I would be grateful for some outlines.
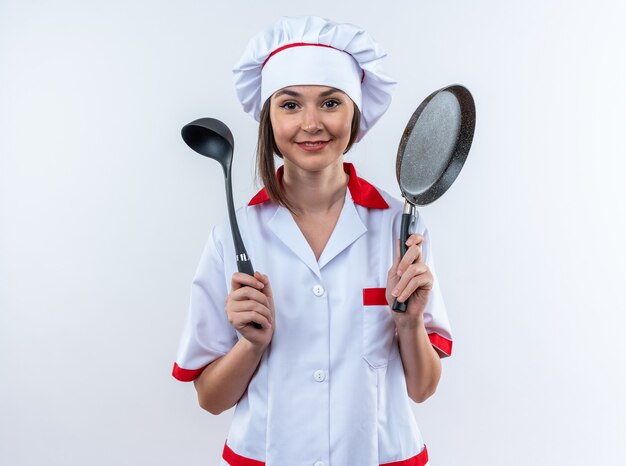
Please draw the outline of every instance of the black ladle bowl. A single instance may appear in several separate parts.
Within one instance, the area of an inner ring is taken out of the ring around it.
[[[234,141],[231,131],[223,122],[212,118],[200,118],[184,126],[181,131],[182,138],[191,149],[204,156],[216,160],[222,166],[225,178],[226,196],[229,218],[236,256],[237,267],[238,271],[254,276],[254,269],[249,259],[239,230],[234,207],[232,191],[231,170],[234,147]],[[253,322],[252,324],[257,328],[261,328],[260,324]]]
[[[232,159],[234,147],[234,140],[231,132],[227,126],[221,121],[211,118],[200,118],[184,126],[181,131],[182,137],[189,147],[201,155],[211,158],[219,162],[223,168],[225,177],[230,179],[230,172],[232,164]]]

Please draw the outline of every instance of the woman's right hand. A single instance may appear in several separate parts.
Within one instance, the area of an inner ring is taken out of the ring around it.
[[[258,350],[264,350],[271,341],[274,329],[275,312],[271,286],[267,276],[257,272],[252,276],[236,271],[232,276],[231,285],[231,290],[226,300],[226,311],[229,322],[236,330]],[[253,326],[253,322],[260,324],[262,328],[258,329]]]

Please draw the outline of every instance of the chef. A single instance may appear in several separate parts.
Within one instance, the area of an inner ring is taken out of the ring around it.
[[[181,381],[194,381],[200,405],[214,415],[236,406],[220,465],[225,466],[427,466],[428,453],[411,408],[411,401],[422,402],[435,392],[441,373],[441,358],[451,355],[452,335],[434,267],[430,236],[421,215],[417,215],[404,257],[400,257],[398,240],[403,203],[359,176],[354,165],[343,160],[344,155],[379,119],[388,107],[395,82],[383,73],[380,65],[386,54],[364,29],[310,16],[285,18],[253,38],[234,70],[235,88],[245,111],[259,121],[257,164],[264,187],[236,213],[243,239],[257,271],[253,277],[238,272],[229,224],[222,223],[212,228],[192,284],[190,308],[172,375]],[[388,304],[395,298],[407,304],[407,313],[392,312]],[[276,170],[276,157],[284,163]]]

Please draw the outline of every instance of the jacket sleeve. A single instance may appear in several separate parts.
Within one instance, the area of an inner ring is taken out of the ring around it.
[[[186,322],[180,342],[177,357],[173,367],[172,375],[177,379],[185,382],[195,380],[207,365],[227,353],[237,341],[237,333],[228,321],[225,309],[225,304],[229,289],[224,270],[223,250],[216,238],[216,231],[214,227],[207,241],[192,283],[190,303]]]
[[[422,216],[418,213],[416,221],[411,227],[411,231],[421,234],[424,238],[422,246],[422,253],[426,264],[429,268],[433,276],[433,286],[427,306],[424,312],[424,320],[426,329],[431,343],[442,358],[450,356],[452,352],[453,338],[446,308],[441,291],[439,281],[437,277],[432,250],[430,234],[423,221]]]

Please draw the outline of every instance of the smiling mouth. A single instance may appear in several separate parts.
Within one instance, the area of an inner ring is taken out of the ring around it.
[[[313,151],[323,149],[330,141],[328,140],[326,141],[309,141],[297,142],[298,146],[305,150],[309,151]]]

